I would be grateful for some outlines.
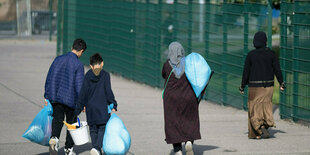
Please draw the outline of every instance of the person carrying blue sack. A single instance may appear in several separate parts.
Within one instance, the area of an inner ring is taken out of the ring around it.
[[[194,140],[201,139],[200,129],[199,114],[199,101],[196,97],[195,93],[192,88],[190,83],[187,78],[185,74],[185,52],[183,46],[178,42],[172,42],[168,48],[168,60],[164,64],[162,70],[162,76],[165,80],[165,87],[163,95],[163,99],[165,132],[165,140],[168,144],[172,144],[174,151],[176,155],[182,155],[182,143],[185,142],[186,155],[193,155],[194,153],[192,147]]]
[[[113,105],[112,112],[117,111],[117,103],[114,96],[111,86],[110,76],[109,73],[103,70],[103,60],[100,54],[96,53],[90,57],[90,65],[91,69],[85,75],[83,83],[75,110],[75,114],[77,117],[86,106],[86,112],[87,122],[89,126],[91,139],[92,143],[92,148],[90,152],[91,155],[102,155],[102,146],[105,129],[107,123],[111,115],[108,112],[108,106]]]

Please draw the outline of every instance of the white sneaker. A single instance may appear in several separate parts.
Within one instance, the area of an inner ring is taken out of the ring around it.
[[[187,141],[185,145],[186,153],[186,155],[194,155],[194,153],[192,147],[192,142],[188,141]]]
[[[90,152],[90,155],[100,155],[100,153],[97,149],[93,148],[92,148]]]
[[[73,147],[69,148],[65,149],[67,148],[64,149],[65,155],[75,155],[77,154],[73,151]]]
[[[59,141],[57,137],[52,137],[49,142],[50,147],[49,145],[49,151],[50,155],[58,155],[58,153]]]
[[[175,152],[175,155],[182,155],[182,151],[177,151],[179,152]]]

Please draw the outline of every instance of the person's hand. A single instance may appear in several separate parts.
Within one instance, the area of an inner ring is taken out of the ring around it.
[[[282,84],[280,86],[280,90],[283,91],[284,91],[286,87],[283,81]]]
[[[112,112],[116,112],[116,110],[114,109],[112,109]]]
[[[46,107],[48,104],[47,99],[44,99],[45,105]]]
[[[77,122],[77,117],[78,117],[75,113],[72,118],[71,122]]]
[[[87,111],[86,110],[86,107],[84,107],[82,111],[83,112]]]
[[[241,85],[239,88],[240,93],[243,94],[244,94],[244,89]]]

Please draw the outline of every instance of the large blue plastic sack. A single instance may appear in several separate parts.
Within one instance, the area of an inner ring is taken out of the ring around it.
[[[125,126],[121,119],[114,113],[113,113],[107,123],[104,135],[103,144],[103,150],[106,155],[125,155],[129,150],[131,143],[131,138],[128,131]]]
[[[185,57],[185,72],[186,76],[190,83],[194,91],[197,98],[199,98],[200,95],[206,86],[210,78],[211,74],[211,69],[206,61],[200,54],[194,52]]]
[[[52,121],[53,117],[52,118],[53,110],[52,106],[48,100],[47,99],[48,105],[43,108],[36,116],[31,123],[28,128],[22,136],[23,137],[31,141],[32,142],[45,146],[49,146],[49,142],[51,134]]]

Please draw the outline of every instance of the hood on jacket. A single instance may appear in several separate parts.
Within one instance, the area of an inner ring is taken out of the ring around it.
[[[93,82],[98,82],[103,74],[103,71],[102,68],[98,76],[97,77],[92,69],[90,72],[90,80]]]
[[[253,44],[255,48],[257,48],[266,47],[267,39],[266,33],[264,32],[260,31],[258,32],[254,35]]]

